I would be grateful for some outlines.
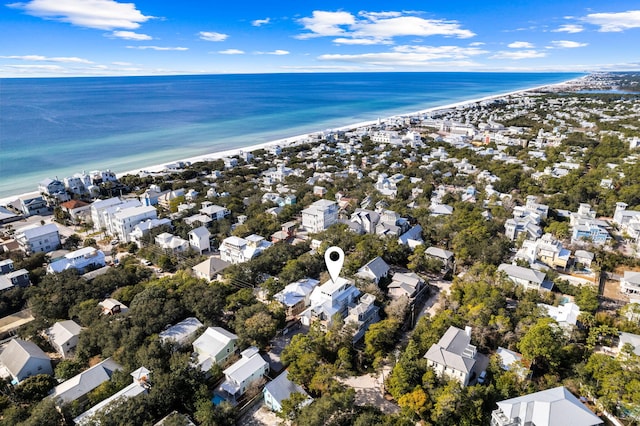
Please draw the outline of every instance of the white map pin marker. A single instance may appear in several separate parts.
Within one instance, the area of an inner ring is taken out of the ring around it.
[[[335,283],[338,278],[344,262],[344,253],[341,248],[336,246],[332,246],[327,249],[324,256],[326,265],[330,275],[332,281]]]

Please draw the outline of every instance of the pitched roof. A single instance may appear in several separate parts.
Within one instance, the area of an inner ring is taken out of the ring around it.
[[[208,327],[202,335],[193,342],[193,348],[200,348],[202,353],[212,355],[216,355],[232,340],[237,340],[238,336],[220,327]]]
[[[372,274],[374,278],[378,280],[384,276],[389,272],[390,268],[388,264],[379,256],[368,262],[368,263],[358,270],[358,275],[368,275],[368,271]]]
[[[210,257],[202,262],[196,265],[191,268],[195,271],[208,276],[209,277],[213,277],[219,273],[221,273],[224,269],[230,265],[230,263],[214,257]]]
[[[519,416],[521,424],[533,424],[541,426],[565,426],[569,425],[588,426],[603,424],[602,420],[594,414],[563,386],[554,388],[498,402],[497,404],[501,411],[511,420]]]
[[[6,346],[4,350],[0,355],[0,363],[2,363],[12,375],[16,377],[31,358],[41,359],[50,362],[50,359],[42,349],[32,342],[16,338],[10,341]]]
[[[527,268],[514,265],[502,263],[498,268],[498,271],[503,271],[510,277],[521,279],[538,284],[542,283],[546,275],[544,272],[537,271]]]
[[[195,317],[190,317],[168,328],[159,334],[159,337],[162,342],[166,342],[170,340],[180,343],[182,343],[189,339],[203,324]]]
[[[64,403],[69,403],[78,399],[94,389],[104,382],[110,379],[114,371],[121,370],[122,366],[117,363],[110,358],[108,358],[103,361],[58,385],[52,390],[51,397]]]
[[[431,246],[426,249],[425,252],[426,255],[433,256],[438,258],[447,260],[453,257],[454,253],[450,251],[440,248]]]
[[[302,387],[294,383],[288,379],[288,370],[286,370],[277,377],[266,385],[263,392],[268,392],[272,397],[275,400],[281,405],[283,400],[287,399],[294,393],[299,393],[309,396]]]
[[[242,358],[223,371],[225,375],[237,383],[241,383],[248,379],[257,371],[264,368],[268,364],[261,356],[257,348],[251,347],[242,352]]]
[[[470,373],[475,364],[475,360],[473,356],[475,349],[470,343],[470,336],[464,331],[451,325],[437,344],[433,344],[424,357],[432,362],[452,368],[466,373]]]
[[[58,345],[62,345],[70,340],[74,337],[80,335],[81,328],[75,321],[71,320],[66,320],[64,321],[56,322],[52,327],[48,329],[47,333],[50,339]]]

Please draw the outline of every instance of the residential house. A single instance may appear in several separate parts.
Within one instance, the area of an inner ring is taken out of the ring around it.
[[[92,203],[90,208],[91,214],[91,218],[95,230],[99,231],[103,229],[107,230],[107,218],[105,214],[108,210],[113,209],[120,205],[124,203],[119,197],[113,197],[108,199],[102,200],[97,200]]]
[[[361,296],[359,301],[355,306],[348,309],[348,313],[344,320],[345,327],[353,327],[353,344],[360,340],[368,329],[370,325],[379,321],[379,309],[375,304],[375,296],[368,293],[366,293]]]
[[[210,250],[210,238],[211,234],[207,228],[203,226],[191,230],[188,234],[189,242],[190,246],[201,254]]]
[[[25,269],[21,269],[16,271],[13,270],[13,262],[9,259],[6,261],[11,262],[5,264],[4,270],[8,269],[7,265],[10,265],[11,269],[6,272],[1,272],[0,277],[0,291],[10,289],[16,287],[27,287],[31,284],[29,276],[29,272]]]
[[[80,200],[70,200],[60,204],[60,208],[69,215],[70,219],[75,223],[81,222],[90,217],[91,204]]]
[[[542,236],[542,229],[537,222],[529,216],[522,218],[510,218],[505,221],[505,234],[510,240],[515,241],[520,234],[524,234],[528,238],[534,240]]]
[[[4,367],[3,372],[12,379],[12,383],[16,384],[29,377],[41,374],[53,375],[53,371],[50,358],[35,343],[16,338],[9,341],[0,355],[0,364]]]
[[[159,334],[159,338],[162,343],[166,344],[171,342],[180,345],[187,345],[197,332],[203,325],[196,317],[190,317],[166,329]]]
[[[388,286],[388,294],[391,299],[398,299],[404,297],[412,300],[425,286],[425,281],[416,274],[412,272],[403,273],[399,272],[395,272],[392,278],[392,282]]]
[[[356,274],[357,277],[373,281],[377,284],[379,284],[381,280],[387,277],[390,270],[390,266],[379,256],[370,261],[365,265],[363,267],[359,268]]]
[[[194,351],[197,355],[197,364],[202,371],[208,372],[214,364],[221,365],[236,351],[238,336],[220,327],[208,327],[193,343],[193,347]]]
[[[165,226],[172,229],[172,223],[170,219],[166,218],[160,219],[153,219],[145,220],[139,223],[133,227],[133,229],[129,235],[130,240],[135,242],[141,245],[144,236],[148,235],[151,230],[158,227]]]
[[[572,235],[571,239],[572,243],[575,243],[583,241],[590,241],[595,244],[604,244],[606,241],[612,239],[607,229],[610,225],[605,221],[596,219],[596,212],[592,210],[590,205],[585,203],[581,203],[577,212],[570,212],[570,225],[572,229]]]
[[[275,244],[276,243],[282,241],[290,241],[296,234],[297,223],[293,221],[289,221],[281,225],[281,229],[272,234],[271,238],[271,242]]]
[[[258,348],[252,346],[241,352],[241,359],[236,362],[223,371],[225,379],[219,388],[227,399],[234,402],[244,394],[250,386],[260,382],[269,371],[269,365],[260,354]]]
[[[507,264],[502,263],[498,268],[498,272],[504,272],[509,279],[515,283],[523,286],[527,290],[531,289],[535,290],[546,289],[550,289],[549,285],[545,282],[546,273],[515,265]]]
[[[158,196],[158,203],[163,209],[170,210],[172,202],[175,200],[181,199],[181,197],[185,197],[185,192],[184,188],[175,190],[169,191]]]
[[[574,254],[574,258],[575,264],[581,264],[584,269],[590,270],[592,262],[595,256],[593,252],[584,250],[576,250]]]
[[[56,179],[47,178],[39,182],[38,186],[38,190],[47,202],[50,207],[56,206],[61,203],[67,201],[71,199],[70,195],[66,191],[64,183]]]
[[[14,264],[13,260],[10,259],[0,260],[0,274],[7,274],[13,272],[14,272]]]
[[[634,271],[624,271],[624,275],[620,280],[620,287],[622,293],[631,294],[640,294],[640,272]]]
[[[206,215],[213,220],[219,221],[227,217],[231,214],[230,210],[229,210],[224,207],[212,204],[211,202],[205,201],[201,203],[201,209],[199,210],[200,214]]]
[[[51,392],[50,396],[59,407],[66,404],[76,403],[81,405],[88,401],[87,395],[103,383],[111,379],[112,375],[116,371],[122,370],[122,366],[117,363],[111,358],[107,358],[101,362],[56,386]]]
[[[538,306],[544,309],[549,317],[553,318],[565,331],[570,332],[576,326],[580,311],[579,307],[574,302],[570,302],[557,306],[556,306],[539,303]]]
[[[496,354],[499,358],[500,366],[503,370],[508,371],[513,371],[516,375],[522,379],[526,378],[529,373],[529,363],[524,360],[521,354],[502,347],[498,347]]]
[[[618,347],[618,351],[622,351],[626,343],[631,346],[630,348],[636,356],[640,356],[640,335],[624,332],[620,332],[619,334]]]
[[[225,238],[219,248],[221,259],[227,262],[234,264],[245,262],[256,257],[273,244],[262,237],[254,234],[244,238],[233,236]]]
[[[312,233],[317,233],[325,230],[338,221],[338,204],[334,201],[326,200],[322,199],[315,202],[301,212],[302,216],[302,227]]]
[[[436,203],[432,203],[429,208],[430,212],[431,212],[431,216],[448,216],[453,214],[453,207],[450,206],[445,204]]]
[[[169,192],[169,190],[163,191],[161,189],[158,185],[150,185],[148,189],[142,194],[141,194],[139,198],[142,204],[146,206],[155,206],[159,204],[159,197]]]
[[[38,252],[43,252],[47,253],[59,249],[61,242],[59,232],[57,226],[52,223],[44,225],[30,225],[16,229],[14,237],[20,248],[27,256]]]
[[[302,324],[308,326],[313,322],[318,321],[325,328],[330,327],[333,321],[335,315],[340,315],[343,319],[346,315],[349,307],[352,306],[360,294],[360,292],[354,285],[353,281],[341,277],[337,277],[336,281],[329,280],[320,286],[316,286],[311,294],[310,299],[309,307],[300,314]]]
[[[294,318],[303,311],[310,305],[310,295],[319,283],[319,281],[311,278],[304,278],[287,285],[279,292],[272,297],[286,308],[287,318]]]
[[[142,206],[138,205],[125,208],[118,209],[110,215],[108,222],[108,233],[113,236],[118,238],[122,241],[127,242],[131,241],[131,234],[136,226],[142,222],[150,220],[157,219],[157,211],[155,207],[151,206]],[[136,204],[140,203],[136,200],[134,200]]]
[[[433,344],[424,356],[427,360],[428,365],[434,368],[438,375],[452,378],[460,382],[463,387],[468,385],[476,362],[476,347],[471,344],[471,328],[466,326],[464,331],[451,325],[449,328],[437,343]]]
[[[441,248],[430,246],[425,251],[425,255],[435,259],[440,260],[443,264],[443,271],[448,271],[453,269],[454,263],[454,253],[450,251]]]
[[[230,263],[215,257],[210,257],[202,262],[192,267],[194,274],[199,278],[205,279],[210,282],[217,280],[222,280],[222,273],[226,267],[230,266]]]
[[[552,234],[547,233],[543,235],[541,239],[535,242],[535,257],[541,262],[553,268],[558,267],[565,269],[567,267],[571,256],[571,251],[564,248],[562,243],[555,238]]]
[[[181,253],[187,251],[189,248],[189,242],[184,239],[166,232],[160,234],[155,237],[155,244],[164,250],[173,253]]]
[[[150,371],[143,367],[140,368],[132,372],[133,382],[129,385],[113,395],[94,406],[77,417],[72,420],[76,426],[82,426],[94,424],[93,417],[100,412],[104,410],[108,410],[108,407],[116,402],[126,398],[132,398],[139,395],[148,393],[148,391],[151,385],[150,378]]]
[[[626,210],[628,206],[625,202],[617,202],[615,212],[613,218],[613,222],[621,227],[621,229],[625,229],[635,219],[640,217],[640,211]]]
[[[603,421],[589,410],[584,404],[563,386],[497,402],[498,409],[494,410],[491,417],[491,426],[565,426],[569,425],[586,426],[604,425]]]
[[[98,303],[101,308],[103,314],[108,315],[113,315],[128,312],[128,307],[117,300],[112,298],[108,298]]]
[[[81,330],[81,328],[74,320],[66,320],[57,322],[45,332],[48,340],[56,351],[61,355],[63,359],[67,359],[73,355],[76,346],[77,346]]]
[[[271,411],[278,412],[282,412],[282,402],[290,398],[292,394],[299,393],[307,397],[297,408],[301,408],[311,403],[313,400],[302,387],[288,379],[288,372],[286,369],[272,381],[266,384],[263,390],[264,403]]]
[[[419,224],[413,226],[407,231],[398,237],[398,241],[400,244],[408,246],[412,250],[419,245],[423,244],[424,242],[422,238],[422,228]]]
[[[36,196],[38,197],[26,198],[21,198],[19,201],[20,205],[19,206],[20,210],[25,217],[36,215],[41,215],[50,213],[49,207],[46,202],[42,196]]]
[[[97,269],[106,265],[105,256],[103,252],[93,247],[89,246],[72,252],[65,255],[61,258],[55,260],[47,266],[47,273],[58,273],[70,269],[74,269],[82,273],[88,269]]]

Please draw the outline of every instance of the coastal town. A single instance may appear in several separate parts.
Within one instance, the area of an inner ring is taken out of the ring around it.
[[[0,423],[36,425],[276,425],[598,425],[640,425],[640,73],[598,73],[562,84],[409,115],[385,118],[362,126],[314,133],[290,141],[194,161],[180,161],[120,176],[110,170],[83,172],[62,178],[42,177],[35,194],[16,197],[0,207]],[[329,277],[323,256],[329,247],[341,247],[345,256],[339,278]]]

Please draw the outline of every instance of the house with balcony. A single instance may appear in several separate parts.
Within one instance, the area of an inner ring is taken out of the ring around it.
[[[345,326],[354,328],[352,342],[355,343],[359,341],[364,336],[370,325],[379,321],[379,309],[375,304],[375,296],[366,292],[360,298],[360,299],[356,305],[348,309],[348,313],[344,320]]]
[[[273,244],[262,237],[254,234],[244,238],[233,236],[228,237],[223,240],[219,248],[221,259],[232,264],[242,263],[250,260],[256,257]]]
[[[201,210],[200,208],[199,213],[207,216],[213,220],[218,221],[230,216],[231,212],[226,208],[218,205],[214,205],[214,204],[208,201],[204,201],[201,205]]]
[[[251,346],[240,353],[242,358],[223,371],[225,379],[218,389],[218,392],[222,393],[223,397],[232,403],[236,402],[238,398],[245,394],[248,388],[255,384],[259,384],[269,372],[269,365],[260,354],[258,348]]]
[[[338,204],[334,201],[326,200],[322,199],[315,202],[301,212],[302,216],[302,227],[312,233],[317,233],[325,230],[338,221]]]
[[[47,273],[58,273],[70,269],[74,269],[82,273],[88,269],[97,269],[106,265],[105,256],[101,250],[89,246],[72,252],[65,255],[61,258],[55,260],[47,266]]]
[[[203,226],[191,230],[188,234],[189,242],[189,246],[201,254],[210,250],[210,238],[211,234],[207,228]]]
[[[20,248],[26,255],[30,255],[39,252],[47,253],[59,249],[61,242],[59,232],[57,226],[51,222],[50,224],[40,225],[35,224],[19,228],[14,232],[14,237]]]
[[[21,198],[19,201],[19,208],[22,213],[26,217],[37,215],[48,214],[50,210],[46,202],[42,196],[36,196],[38,197],[26,198]]]
[[[442,270],[447,271],[452,270],[454,265],[454,253],[452,252],[438,247],[430,246],[425,251],[425,255],[434,259],[441,261],[443,265]]]
[[[310,325],[314,322],[319,322],[323,328],[327,328],[331,326],[335,315],[339,315],[344,319],[348,312],[348,308],[354,306],[355,302],[361,293],[354,285],[353,281],[341,277],[337,277],[336,281],[329,280],[320,286],[316,286],[311,294],[310,298],[309,307],[300,314],[301,323],[306,326]]]
[[[569,425],[584,426],[604,425],[603,421],[592,412],[577,398],[563,386],[554,388],[497,402],[498,409],[494,410],[491,417],[491,426],[565,426]]]
[[[155,207],[151,206],[141,206],[137,200],[134,201],[137,205],[125,208],[118,208],[109,215],[107,229],[109,234],[120,239],[120,241],[127,242],[131,241],[131,234],[136,226],[142,222],[145,221],[157,219],[157,211]]]
[[[130,240],[140,244],[145,236],[148,235],[151,230],[158,227],[165,226],[172,229],[172,223],[170,219],[166,218],[161,219],[151,219],[145,220],[139,223],[133,227],[133,229],[129,235]]]
[[[56,206],[63,202],[67,201],[71,199],[70,195],[67,192],[65,186],[63,182],[57,179],[47,178],[39,182],[38,187],[38,191],[43,197],[49,206],[52,207]]]
[[[552,283],[545,282],[546,273],[515,265],[502,263],[498,268],[498,271],[506,274],[507,278],[515,283],[523,286],[527,290],[539,290],[541,289],[550,290],[549,283],[552,287]]]
[[[432,345],[424,356],[427,360],[428,365],[433,368],[439,376],[446,376],[455,379],[464,387],[468,385],[476,362],[476,347],[471,344],[471,327],[465,327],[465,331],[451,325],[449,328],[437,343]]]
[[[622,293],[635,295],[640,294],[640,272],[634,271],[625,271],[623,276],[620,280],[620,287]]]
[[[416,274],[412,272],[401,273],[403,272],[397,272],[393,275],[391,283],[387,286],[388,294],[391,299],[399,299],[405,297],[410,300],[414,298],[426,285],[425,281]]]
[[[14,270],[14,264],[12,259],[7,259],[0,262],[0,291],[10,289],[17,286],[22,287],[27,287],[31,284],[28,271],[26,269]]]

